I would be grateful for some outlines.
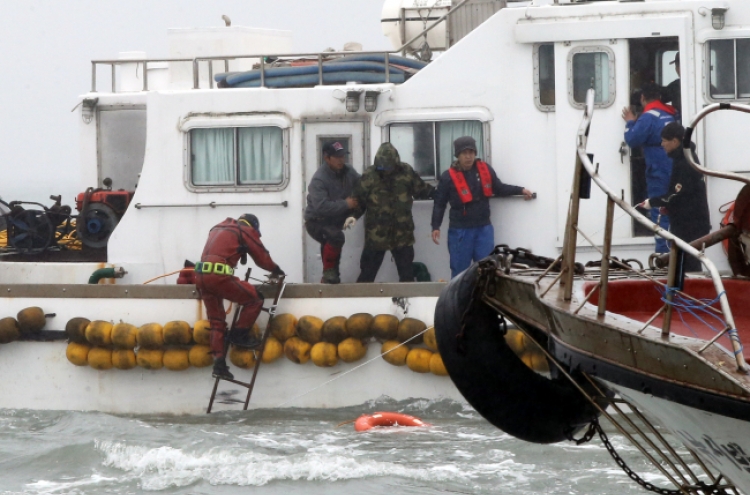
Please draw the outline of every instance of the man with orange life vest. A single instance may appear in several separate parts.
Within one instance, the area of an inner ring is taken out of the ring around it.
[[[457,159],[441,176],[435,196],[432,218],[432,240],[439,245],[441,226],[447,204],[451,205],[449,216],[448,245],[450,260],[451,276],[455,277],[469,267],[472,261],[477,261],[489,255],[494,248],[494,229],[491,223],[489,197],[500,196],[523,195],[527,201],[534,197],[533,193],[525,188],[502,183],[491,166],[477,158],[476,141],[469,135],[454,140],[454,154]]]
[[[256,216],[251,214],[244,214],[237,220],[228,218],[211,229],[200,261],[195,268],[197,288],[205,305],[210,325],[210,349],[214,359],[213,376],[233,380],[233,376],[229,371],[225,358],[226,314],[224,309],[223,298],[237,303],[242,309],[234,327],[230,333],[229,340],[233,345],[255,348],[261,343],[250,335],[250,331],[261,310],[263,301],[252,285],[233,276],[235,267],[240,260],[245,265],[248,253],[257,266],[270,272],[270,278],[277,278],[285,274],[271,258],[260,239],[259,222]]]

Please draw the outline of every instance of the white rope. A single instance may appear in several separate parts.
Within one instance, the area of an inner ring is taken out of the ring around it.
[[[341,374],[325,382],[320,385],[309,390],[273,407],[278,408],[286,405],[319,389],[370,363],[406,344],[410,341],[422,335],[434,327],[432,326],[417,334],[389,350]]]

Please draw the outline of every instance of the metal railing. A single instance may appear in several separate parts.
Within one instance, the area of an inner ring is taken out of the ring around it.
[[[577,235],[581,234],[602,256],[600,283],[587,294],[584,304],[596,290],[600,290],[598,314],[602,315],[606,312],[607,300],[607,290],[610,262],[618,263],[610,255],[611,251],[615,204],[631,217],[659,236],[671,242],[670,260],[666,288],[666,304],[648,321],[647,328],[662,312],[666,313],[663,321],[662,336],[670,336],[672,308],[672,296],[674,298],[678,257],[680,251],[699,260],[710,274],[721,310],[717,309],[685,294],[684,296],[697,303],[704,304],[706,310],[721,314],[727,327],[704,346],[699,353],[716,343],[721,336],[727,335],[731,342],[738,371],[747,372],[747,367],[743,354],[743,350],[725,289],[719,273],[713,262],[701,251],[652,222],[624,200],[623,194],[618,195],[600,176],[598,165],[594,166],[587,153],[587,142],[594,110],[595,92],[591,88],[587,94],[585,112],[577,134],[577,148],[576,163],[563,248],[561,273],[558,278],[563,289],[563,299],[571,302],[572,296],[577,240]],[[602,250],[578,228],[580,180],[584,170],[607,196],[606,222]],[[745,178],[732,174],[712,172],[692,163],[702,173],[747,182]],[[694,118],[693,125],[713,111],[709,107]],[[741,104],[742,110],[750,114],[750,107]],[[646,275],[639,274],[663,286],[665,285]],[[690,135],[686,135],[685,140],[688,144]]]
[[[116,94],[116,67],[128,64],[143,64],[142,72],[143,76],[143,91],[148,91],[148,63],[192,63],[192,69],[193,89],[200,89],[200,62],[208,62],[208,70],[209,88],[214,89],[213,62],[224,61],[224,71],[229,73],[229,62],[244,59],[259,59],[260,81],[260,86],[265,87],[266,60],[270,58],[284,58],[289,59],[311,57],[317,58],[318,74],[318,85],[324,85],[323,66],[324,58],[351,55],[383,55],[385,68],[385,83],[390,83],[390,56],[401,52],[405,54],[408,47],[422,36],[426,38],[426,34],[464,6],[470,0],[463,0],[427,27],[407,41],[399,48],[393,51],[356,51],[289,53],[271,54],[267,53],[186,58],[136,59],[126,59],[92,60],[91,93],[97,93],[97,66],[110,66],[111,78],[111,92]]]

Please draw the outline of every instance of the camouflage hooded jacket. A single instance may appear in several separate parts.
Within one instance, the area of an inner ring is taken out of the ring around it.
[[[422,180],[409,164],[402,162],[396,149],[389,143],[383,143],[378,150],[373,165],[367,168],[353,194],[365,211],[365,247],[374,250],[390,250],[400,247],[412,246],[415,242],[414,233],[414,222],[412,216],[413,199],[431,199],[435,188]]]

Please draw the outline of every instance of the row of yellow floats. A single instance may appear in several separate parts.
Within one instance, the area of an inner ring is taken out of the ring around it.
[[[446,376],[447,372],[438,351],[434,328],[427,329],[423,321],[408,317],[400,320],[394,315],[384,314],[373,316],[366,313],[358,313],[349,317],[337,316],[324,321],[314,316],[303,316],[297,319],[293,314],[278,314],[271,322],[270,334],[261,358],[264,363],[274,362],[283,355],[293,363],[304,364],[311,360],[318,367],[333,367],[340,361],[350,363],[358,361],[366,355],[368,343],[374,338],[381,343],[381,355],[385,361],[396,366],[405,366],[416,372]],[[151,323],[139,327],[123,322],[115,324],[111,322],[77,317],[68,321],[65,331],[70,342],[66,350],[67,360],[78,366],[90,366],[99,370],[133,368],[183,370],[191,367],[206,367],[213,364],[209,349],[210,329],[208,320],[199,320],[191,327],[186,321],[172,321],[165,324]],[[17,318],[0,318],[0,343],[8,343],[18,339],[21,335],[39,332],[46,323],[44,311],[36,306],[19,311]],[[541,350],[520,331],[510,329],[506,335],[506,342],[528,367],[541,372],[549,371],[547,362]],[[228,359],[237,367],[249,368],[255,365],[256,351],[231,346]],[[250,331],[258,339],[262,335],[256,324]]]

